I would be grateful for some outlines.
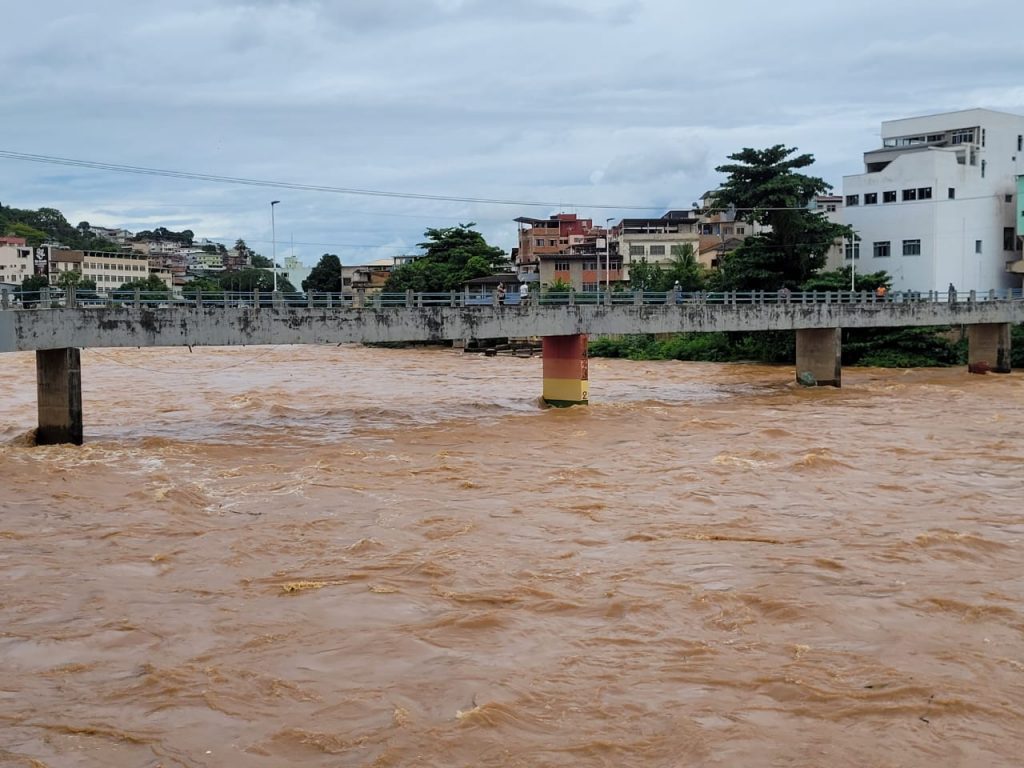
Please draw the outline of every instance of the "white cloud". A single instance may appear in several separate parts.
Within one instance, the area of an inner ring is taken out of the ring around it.
[[[587,216],[586,203],[682,206],[718,182],[713,169],[741,147],[786,143],[817,155],[813,171],[834,183],[858,168],[861,153],[875,144],[881,119],[980,105],[1024,113],[1019,4],[1011,0],[931,1],[927,5],[869,0],[839,6],[804,0],[737,0],[728,6],[683,5],[673,0],[345,0],[184,0],[162,5],[116,0],[15,3],[5,11],[5,28],[18,30],[0,49],[0,68],[5,74],[3,149],[129,164],[352,187],[574,204]],[[0,197],[6,205],[62,207],[70,218],[126,227],[179,221],[203,236],[269,241],[268,190],[49,167],[0,159]],[[477,220],[485,234],[507,248],[514,244],[514,216],[554,211],[499,206],[371,199],[278,191],[279,235],[322,245],[295,247],[308,262],[330,249],[348,262],[409,249],[427,227]]]

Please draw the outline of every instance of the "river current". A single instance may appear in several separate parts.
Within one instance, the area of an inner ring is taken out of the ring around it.
[[[0,386],[0,765],[102,767],[666,766],[1014,766],[1024,754],[1024,375],[969,376],[964,370],[845,369],[842,389],[798,389],[788,367],[591,360],[591,406],[562,410],[540,408],[541,359],[463,355],[452,350],[389,350],[344,346],[82,351],[86,445],[30,448],[35,418],[34,355],[3,355]]]

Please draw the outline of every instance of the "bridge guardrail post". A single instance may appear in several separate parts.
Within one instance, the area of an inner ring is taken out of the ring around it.
[[[633,300],[634,305],[641,305],[643,302],[643,291],[634,291]]]
[[[972,289],[969,293],[968,298],[968,303],[975,303],[977,299],[977,295],[976,290]]]
[[[603,299],[602,303],[606,306],[610,306],[612,302],[612,293],[610,289],[606,289],[604,293]]]
[[[407,289],[405,293],[405,306],[410,309],[413,305],[413,293],[412,289]]]
[[[66,291],[66,306],[70,308],[74,308],[77,306],[76,299],[76,291],[75,286],[69,285]]]
[[[40,295],[40,304],[45,308],[51,308],[51,292],[49,287],[41,288]]]
[[[356,291],[354,299],[355,306],[358,308],[363,308],[365,305],[365,289],[359,287]]]
[[[450,307],[457,307],[457,292],[453,289],[450,290],[449,303]]]
[[[275,309],[283,308],[284,305],[283,294],[281,291],[273,291],[272,294],[272,304]]]
[[[568,303],[571,307],[575,305],[575,289],[571,288],[568,295]]]
[[[995,301],[996,297],[996,293],[994,288],[989,290],[988,299],[990,301]]]
[[[0,292],[0,309],[6,310],[10,308],[10,301],[9,292],[7,288],[3,288]]]
[[[257,287],[253,291],[253,306],[258,309],[261,308],[261,304],[260,291]]]
[[[424,292],[421,291],[416,294],[416,306],[420,308],[424,307]]]
[[[326,306],[329,310],[333,308],[333,295],[328,291],[325,296],[326,302]]]
[[[307,307],[311,309],[315,306],[315,291],[311,290],[307,293]]]
[[[135,288],[134,290],[133,303],[134,307],[138,308],[141,304],[141,288]]]

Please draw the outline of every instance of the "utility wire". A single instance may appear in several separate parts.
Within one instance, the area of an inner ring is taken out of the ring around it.
[[[0,150],[0,158],[141,175],[155,176],[261,187],[375,197],[529,207],[563,208],[567,207],[618,210],[633,210],[644,211],[661,210],[664,206],[647,206],[531,201],[386,191],[339,187],[206,174],[100,162]]]

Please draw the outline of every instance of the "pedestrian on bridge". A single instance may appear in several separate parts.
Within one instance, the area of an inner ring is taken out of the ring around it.
[[[499,305],[504,304],[504,301],[506,292],[505,287],[503,282],[499,282],[496,289],[496,294]]]

